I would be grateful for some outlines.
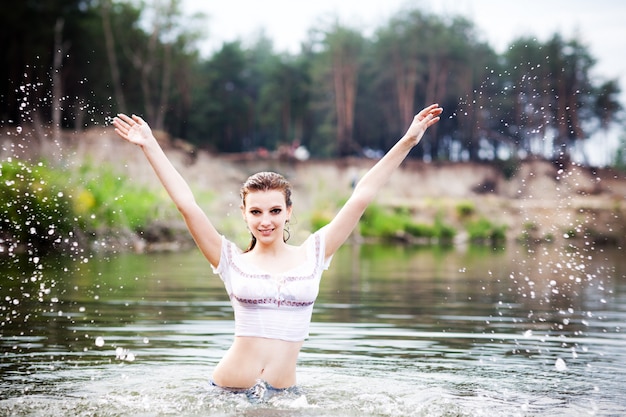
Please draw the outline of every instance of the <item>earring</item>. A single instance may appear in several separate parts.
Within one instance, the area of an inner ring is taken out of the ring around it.
[[[286,220],[284,229],[283,230],[283,238],[284,242],[286,242],[288,241],[290,237],[289,220]],[[286,232],[286,236],[285,238],[285,234]]]

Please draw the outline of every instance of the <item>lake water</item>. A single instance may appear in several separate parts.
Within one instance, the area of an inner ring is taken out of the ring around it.
[[[173,254],[89,256],[77,252],[62,259],[2,258],[0,345],[0,415],[31,416],[513,416],[614,416],[626,414],[626,259],[622,248],[563,249],[555,246],[451,249],[376,245],[346,245],[339,251],[323,278],[320,295],[315,306],[310,338],[305,342],[299,361],[298,382],[303,394],[279,396],[267,404],[252,404],[240,395],[224,393],[209,386],[210,373],[233,339],[232,311],[221,282],[197,251]]]

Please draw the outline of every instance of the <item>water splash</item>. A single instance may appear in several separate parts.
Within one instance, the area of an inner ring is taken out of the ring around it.
[[[513,269],[495,280],[502,286],[495,320],[504,323],[514,322],[520,325],[520,337],[512,354],[536,357],[541,361],[548,360],[553,371],[564,372],[573,370],[593,356],[582,339],[588,331],[604,318],[589,310],[590,304],[606,304],[612,295],[612,282],[618,273],[613,265],[603,262],[603,246],[624,242],[618,231],[622,227],[615,220],[624,216],[615,205],[604,210],[590,197],[602,193],[615,193],[615,199],[624,199],[609,188],[603,188],[602,178],[598,172],[571,160],[563,145],[558,147],[557,132],[567,122],[556,117],[550,105],[538,105],[544,97],[554,97],[557,92],[548,88],[539,88],[544,67],[521,62],[519,65],[499,73],[492,69],[478,88],[465,97],[461,97],[456,111],[449,117],[461,126],[468,126],[479,131],[485,137],[479,139],[478,156],[483,159],[505,161],[514,168],[506,184],[500,184],[500,192],[513,199],[512,209],[521,212],[524,223],[520,228],[519,245],[513,249]],[[503,119],[496,120],[494,115],[509,107],[513,98],[521,109],[514,125]],[[549,340],[555,338],[562,341],[562,348],[570,352],[556,357],[549,347]],[[514,315],[513,311],[527,311],[526,320]],[[451,159],[464,160],[469,155],[458,154]],[[606,331],[620,332],[619,326],[611,326]],[[527,70],[516,79],[514,75],[522,68]],[[491,316],[484,321],[488,327],[495,318]],[[534,154],[541,157],[527,159]],[[575,135],[570,125],[570,135]]]

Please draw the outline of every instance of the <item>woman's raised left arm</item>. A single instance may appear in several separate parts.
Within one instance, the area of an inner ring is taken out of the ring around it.
[[[412,148],[417,145],[428,128],[438,122],[443,109],[436,104],[432,104],[421,111],[416,115],[404,136],[370,169],[356,185],[351,196],[335,217],[326,227],[325,239],[326,257],[333,255],[337,250],[349,237],[367,207],[375,197],[378,192],[388,181],[392,174],[404,160]]]

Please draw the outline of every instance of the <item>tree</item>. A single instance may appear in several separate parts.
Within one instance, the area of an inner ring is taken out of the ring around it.
[[[126,54],[139,74],[147,121],[157,130],[163,130],[165,118],[172,92],[172,79],[176,63],[174,45],[177,51],[187,51],[189,43],[193,43],[199,34],[187,32],[182,22],[183,16],[181,9],[180,0],[158,0],[150,3],[150,8],[142,3],[142,8],[147,16],[149,28],[146,39],[140,39],[140,45],[129,45],[126,49]]]
[[[599,127],[604,130],[608,129],[611,123],[618,120],[623,108],[619,101],[619,96],[621,93],[621,89],[617,81],[618,80],[609,80],[604,82],[596,88],[593,94],[595,98],[593,109],[594,114],[598,117]]]
[[[84,2],[80,0],[52,0],[44,2],[3,2],[0,8],[1,23],[0,39],[5,57],[4,64],[0,70],[0,90],[3,98],[0,102],[0,120],[4,123],[34,123],[36,127],[48,126],[54,120],[54,128],[66,123],[67,109],[71,108],[71,99],[66,101],[65,88],[72,82],[66,78],[71,69],[68,65],[68,56],[83,52],[78,47],[74,35],[81,26],[81,22],[93,15],[93,9],[84,7]],[[28,27],[24,28],[24,22],[28,22]],[[53,107],[56,111],[53,117]]]
[[[623,171],[626,171],[626,130],[623,130],[619,141],[619,145],[613,162],[614,167]]]
[[[425,80],[426,68],[424,57],[424,51],[426,44],[418,32],[423,28],[422,24],[428,24],[428,20],[421,12],[415,11],[407,15],[400,14],[393,18],[388,25],[379,30],[376,35],[375,51],[377,59],[379,75],[378,86],[387,94],[391,93],[395,100],[395,106],[396,111],[389,114],[388,124],[394,126],[408,126],[414,114],[416,107],[417,88],[424,86],[420,84]]]
[[[479,38],[472,22],[460,17],[426,14],[418,10],[402,10],[368,38],[359,31],[335,21],[312,28],[299,54],[275,54],[271,40],[262,34],[254,44],[228,43],[207,59],[200,60],[195,43],[203,33],[201,16],[184,16],[181,11],[181,0],[54,0],[40,2],[26,1],[0,4],[0,37],[6,64],[0,68],[0,125],[31,124],[42,138],[57,137],[60,128],[80,129],[106,122],[111,115],[126,109],[145,117],[152,126],[210,149],[229,152],[249,151],[262,147],[272,149],[296,141],[306,144],[315,156],[342,156],[362,153],[365,148],[387,149],[403,133],[414,113],[426,103],[437,102],[445,108],[445,123],[439,123],[412,155],[427,160],[473,160],[494,159],[505,149],[516,158],[534,154],[550,158],[566,158],[571,149],[597,131],[612,128],[622,115],[617,80],[597,80],[589,75],[595,60],[577,39],[567,40],[556,34],[543,43],[530,36],[517,39],[501,56]],[[30,23],[25,31],[22,22]]]
[[[133,93],[135,84],[141,78],[133,74],[125,59],[118,60],[116,67],[109,66],[102,58],[107,57],[101,5],[96,1],[74,0],[53,0],[44,2],[18,2],[10,7],[5,1],[0,8],[3,23],[0,38],[6,41],[6,54],[9,64],[0,71],[0,87],[3,98],[0,111],[4,123],[28,123],[39,129],[50,126],[56,131],[61,128],[76,128],[105,122],[105,118],[113,111],[119,111],[124,101],[138,109]],[[130,45],[142,49],[143,32],[138,25],[140,12],[128,3],[114,3],[112,9],[105,8],[109,0],[103,0],[110,31],[119,35],[123,40],[117,44],[109,44],[110,56],[121,56],[119,45]],[[112,81],[111,68],[118,68],[125,92],[130,92],[121,103],[110,101]],[[29,29],[24,31],[23,22],[29,22]]]
[[[203,80],[193,89],[193,105],[194,111],[189,116],[189,133],[192,140],[203,147],[228,152],[237,152],[249,149],[250,134],[253,129],[250,115],[253,110],[253,101],[249,95],[246,72],[246,56],[239,41],[224,44],[212,57],[199,68],[198,79]]]
[[[259,106],[257,107],[259,126],[263,132],[267,132],[268,140],[263,144],[267,147],[274,147],[281,143],[286,143],[294,141],[303,142],[306,133],[305,129],[309,106],[311,85],[307,62],[303,58],[286,55],[276,56],[266,68],[265,79],[260,88]]]
[[[589,127],[594,119],[598,119],[597,107],[594,103],[597,98],[598,90],[593,86],[590,71],[595,62],[585,47],[576,40],[565,41],[560,35],[556,34],[545,43],[529,38],[520,38],[513,43],[505,55],[506,66],[511,69],[511,85],[506,94],[512,99],[512,112],[504,120],[507,128],[505,133],[513,136],[520,148],[530,153],[541,154],[553,158],[568,157],[569,150],[576,142],[589,137]]]
[[[374,46],[376,78],[374,77],[375,88],[379,90],[378,97],[385,106],[386,122],[390,129],[390,138],[394,138],[403,133],[401,129],[408,125],[417,109],[426,104],[436,102],[444,106],[446,113],[458,115],[446,124],[438,124],[431,136],[444,137],[437,140],[423,139],[423,145],[413,153],[427,159],[449,159],[453,141],[469,148],[473,156],[475,152],[472,144],[476,142],[478,115],[475,95],[485,71],[485,66],[495,55],[489,47],[478,41],[473,24],[465,19],[458,17],[448,19],[414,10],[399,13],[386,25],[377,31]],[[393,97],[394,101],[388,104],[385,97]],[[461,106],[465,106],[461,115],[459,110]]]
[[[313,76],[320,90],[317,95],[319,105],[327,109],[332,109],[332,121],[335,130],[336,152],[337,156],[344,156],[360,152],[360,146],[354,137],[355,115],[358,80],[362,59],[362,51],[364,47],[364,39],[358,31],[341,25],[336,21],[329,28],[317,34],[319,40],[314,40],[310,48],[320,51],[316,54],[316,65],[313,69]]]

